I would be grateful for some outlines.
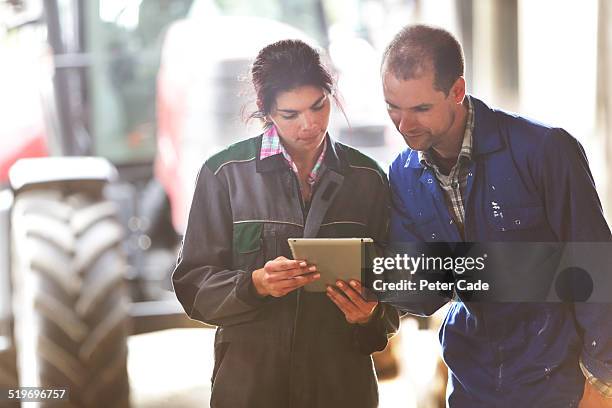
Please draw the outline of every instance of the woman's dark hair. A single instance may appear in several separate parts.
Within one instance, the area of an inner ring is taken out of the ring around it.
[[[300,40],[282,40],[264,47],[258,54],[251,68],[251,79],[255,91],[257,110],[249,115],[249,119],[258,118],[265,121],[272,109],[278,94],[303,86],[310,85],[320,87],[332,95],[335,87],[332,75],[322,62],[321,57],[317,50]],[[265,126],[267,127],[272,124],[266,121]]]

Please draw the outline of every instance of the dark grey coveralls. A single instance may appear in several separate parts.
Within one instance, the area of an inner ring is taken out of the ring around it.
[[[186,233],[173,280],[176,295],[191,318],[218,326],[215,339],[215,363],[212,378],[211,406],[232,408],[251,407],[376,407],[378,402],[377,385],[370,354],[383,349],[400,324],[398,314],[392,307],[381,304],[371,322],[366,327],[347,323],[343,314],[324,293],[310,293],[300,289],[280,298],[258,296],[253,286],[251,272],[278,256],[292,257],[286,238],[307,237],[370,237],[380,243],[386,239],[388,223],[388,186],[386,176],[374,161],[354,149],[327,138],[328,145],[320,179],[315,186],[309,210],[304,209],[296,177],[280,154],[259,160],[262,136],[258,136],[235,144],[206,161],[199,173]]]

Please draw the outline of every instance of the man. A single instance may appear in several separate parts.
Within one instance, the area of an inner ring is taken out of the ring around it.
[[[466,95],[463,51],[457,40],[445,30],[421,25],[405,27],[392,41],[384,53],[381,72],[388,113],[409,147],[399,155],[390,168],[393,208],[391,223],[391,242],[435,241],[466,242],[528,241],[533,242],[569,241],[611,241],[610,231],[604,217],[582,146],[565,131],[491,108],[475,97]],[[440,332],[444,360],[450,369],[448,400],[450,407],[577,407],[586,390],[582,405],[612,407],[612,304],[564,303],[464,303],[457,301],[452,304]],[[427,315],[432,313],[451,299],[440,296],[434,303],[401,305],[411,313]]]

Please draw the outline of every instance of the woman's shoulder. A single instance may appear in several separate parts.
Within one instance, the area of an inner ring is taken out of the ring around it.
[[[387,178],[386,174],[377,161],[364,153],[354,148],[339,142],[335,141],[335,148],[339,156],[342,156],[344,160],[349,167],[358,171],[372,174],[376,174],[383,184],[387,185]]]
[[[247,163],[255,160],[259,151],[261,144],[261,134],[238,142],[233,144],[213,155],[206,160],[204,165],[208,167],[216,175],[224,166],[235,163]]]

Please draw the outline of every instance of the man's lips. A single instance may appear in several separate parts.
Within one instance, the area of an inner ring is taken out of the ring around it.
[[[426,135],[426,133],[425,132],[422,132],[418,133],[406,134],[402,135],[406,138],[410,138],[411,139],[420,137]]]

